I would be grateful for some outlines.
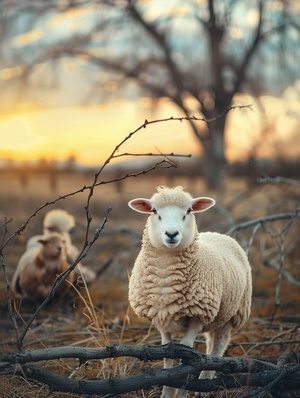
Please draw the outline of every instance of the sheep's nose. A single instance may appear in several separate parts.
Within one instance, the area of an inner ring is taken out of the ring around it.
[[[171,240],[175,238],[179,233],[180,232],[176,231],[172,233],[171,233],[167,231],[165,233]]]

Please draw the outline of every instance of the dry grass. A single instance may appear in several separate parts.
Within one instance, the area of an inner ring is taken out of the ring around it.
[[[77,289],[66,299],[50,303],[39,315],[26,337],[24,344],[26,350],[66,345],[90,347],[118,344],[160,344],[160,338],[157,330],[149,328],[149,323],[136,317],[128,306],[127,294],[128,276],[139,248],[139,235],[146,219],[127,210],[127,200],[140,194],[151,195],[155,186],[168,181],[158,181],[150,177],[137,185],[135,181],[126,183],[124,193],[118,195],[111,186],[96,190],[94,200],[91,206],[91,214],[93,218],[92,228],[98,227],[109,204],[113,207],[107,227],[85,261],[91,268],[96,269],[113,255],[112,265],[93,285],[89,290],[85,288]],[[240,330],[235,332],[226,354],[230,356],[259,357],[275,360],[287,347],[299,352],[299,344],[292,341],[300,341],[299,322],[299,288],[282,280],[280,288],[281,304],[276,313],[279,318],[270,319],[275,307],[275,289],[278,272],[262,265],[258,247],[259,243],[264,237],[263,232],[251,250],[254,281],[254,293],[252,319]],[[20,197],[20,187],[18,181],[7,181],[6,190],[0,194],[2,216],[13,216],[14,220],[9,226],[9,233],[13,232],[37,207],[51,198],[83,186],[88,181],[71,179],[66,182],[61,181],[54,196],[45,183],[43,190],[39,181],[31,181],[26,195]],[[139,372],[146,365],[135,359],[120,358],[89,362],[81,365],[75,360],[63,360],[49,361],[43,365],[59,374],[80,379],[103,378],[132,375]],[[242,185],[234,180],[217,201],[229,207],[232,216],[236,219],[254,218],[264,214],[270,205],[281,200],[282,193],[278,187],[260,187],[250,195],[242,196],[236,200]],[[51,393],[46,386],[20,377],[2,376],[0,380],[0,397],[10,398],[79,397],[75,394]],[[42,211],[30,224],[25,233],[10,244],[4,254],[10,279],[29,236],[40,232],[44,213]],[[6,289],[2,278],[0,278],[0,340],[1,350],[14,350],[15,335],[6,308]],[[59,203],[55,207],[65,209],[76,215],[77,227],[72,237],[75,244],[81,248],[85,231],[85,196],[78,196]],[[21,330],[36,307],[35,303],[17,302],[15,308],[19,326]],[[219,230],[227,230],[224,221],[217,213],[202,216],[201,227]],[[296,247],[286,267],[300,280],[299,266],[295,272],[294,264],[299,264],[299,248]],[[152,398],[159,395],[159,388],[154,388],[148,391],[126,394],[126,397],[147,397]],[[210,396],[227,397],[237,397],[241,391],[220,391]],[[299,193],[291,190],[283,193],[294,200],[299,198]],[[293,235],[289,235],[289,239],[299,239],[299,228]],[[138,235],[123,232],[119,228],[129,228]],[[199,350],[204,350],[204,344],[200,339],[196,344]],[[196,194],[197,187],[194,183],[192,191]],[[146,366],[161,366],[160,362]],[[250,239],[246,232],[243,236],[245,240]],[[174,185],[178,183],[189,185],[185,182],[175,181]],[[213,193],[205,192],[206,195],[217,196]]]

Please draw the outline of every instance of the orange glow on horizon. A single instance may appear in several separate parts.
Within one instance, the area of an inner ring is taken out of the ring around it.
[[[135,102],[121,100],[114,103],[85,107],[52,108],[42,109],[32,104],[25,104],[13,113],[8,113],[0,117],[0,159],[11,159],[17,161],[30,161],[42,159],[54,161],[66,161],[72,156],[81,165],[99,166],[107,159],[118,144],[133,131],[143,124],[145,119],[152,120],[182,116],[179,110],[168,101],[160,101],[155,109],[151,108],[148,100],[142,99]],[[274,156],[275,150],[272,146],[274,142],[279,143],[279,148],[283,150],[283,141],[291,156],[299,156],[299,145],[295,145],[291,148],[287,143],[299,126],[299,120],[288,116],[282,100],[265,98],[263,100],[271,106],[271,112],[268,120],[268,124],[272,118],[275,130],[268,133],[262,131],[262,118],[257,109],[234,110],[230,112],[227,122],[226,147],[227,156],[229,161],[245,159],[251,154],[254,148],[259,148],[259,156]],[[120,149],[120,153],[168,153],[173,152],[196,155],[200,153],[200,146],[191,132],[188,122],[169,121],[149,125],[130,138]],[[240,105],[251,104],[251,98],[245,97],[236,99],[236,103]],[[122,157],[115,160],[127,160],[129,157]],[[205,122],[198,122],[200,127]]]
[[[19,161],[27,161],[41,159],[64,161],[74,155],[78,163],[88,165],[98,165],[105,161],[119,143],[131,132],[144,123],[145,115],[149,115],[149,109],[147,104],[124,101],[119,101],[113,104],[106,104],[99,106],[41,109],[35,111],[33,107],[23,111],[0,118],[0,135],[1,139],[0,158],[7,158]],[[180,123],[170,122],[166,125],[162,123],[149,126],[136,134],[121,148],[121,152],[137,153],[162,152],[196,153],[199,149],[195,142],[191,139],[187,123]],[[176,115],[170,104],[166,104],[153,112],[153,119],[172,116]]]

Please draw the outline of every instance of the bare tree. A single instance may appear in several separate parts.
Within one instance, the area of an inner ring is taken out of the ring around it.
[[[227,110],[233,103],[237,94],[247,92],[256,95],[263,92],[277,93],[300,76],[295,66],[299,57],[299,9],[294,1],[255,0],[248,2],[237,0],[200,2],[193,0],[182,2],[175,0],[171,2],[128,0],[76,0],[62,3],[37,1],[2,5],[2,20],[20,21],[38,35],[41,26],[58,17],[66,23],[64,35],[58,32],[49,37],[35,41],[33,35],[22,41],[19,36],[19,52],[10,61],[21,64],[22,68],[21,76],[29,78],[37,70],[32,66],[50,61],[62,66],[62,62],[78,59],[88,63],[96,78],[88,83],[94,90],[94,99],[102,100],[112,93],[120,95],[147,95],[154,99],[169,98],[186,117],[196,116],[215,120],[207,125],[189,119],[191,130],[204,155],[202,169],[209,186],[216,188],[220,187],[222,174],[227,162],[225,140]],[[81,19],[77,29],[68,29],[67,21],[79,15]],[[8,36],[12,37],[14,23],[3,24],[3,29],[10,29]],[[47,79],[40,78],[38,83],[53,82],[49,73]],[[41,22],[36,24],[35,17]]]

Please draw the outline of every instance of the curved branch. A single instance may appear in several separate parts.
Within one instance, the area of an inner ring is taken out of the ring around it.
[[[188,347],[171,343],[163,346],[133,346],[123,345],[100,348],[62,347],[38,350],[30,352],[16,353],[8,352],[0,354],[0,366],[6,374],[16,372],[15,364],[22,365],[22,370],[27,377],[45,383],[55,391],[71,392],[81,394],[108,394],[115,395],[152,387],[166,385],[179,388],[183,387],[192,391],[212,391],[221,387],[229,389],[244,386],[260,386],[267,389],[284,387],[286,389],[300,387],[300,382],[293,378],[294,383],[290,384],[291,375],[300,371],[300,365],[289,365],[284,367],[260,360],[246,358],[210,357]],[[79,380],[57,375],[37,365],[27,365],[28,363],[63,358],[78,358],[81,364],[93,359],[117,358],[123,356],[135,357],[143,361],[161,360],[165,357],[182,360],[182,364],[171,369],[164,369],[144,368],[141,374],[127,377],[116,377],[103,380]],[[198,380],[198,373],[204,369],[221,371],[225,376],[216,379],[210,380]],[[234,376],[226,376],[230,373],[234,373]],[[288,380],[289,384],[285,385]]]
[[[243,223],[238,224],[229,229],[226,233],[227,235],[231,235],[241,230],[249,228],[257,225],[258,224],[266,224],[264,223],[280,220],[292,220],[295,218],[300,218],[300,210],[296,209],[296,211],[294,212],[281,213],[277,214],[273,214],[269,216],[260,217]]]
[[[169,343],[161,346],[140,346],[122,345],[108,346],[101,348],[71,347],[59,347],[23,352],[4,352],[0,353],[0,363],[18,363],[22,365],[33,362],[45,361],[49,360],[67,358],[77,358],[82,363],[88,360],[113,358],[124,357],[133,357],[145,361],[152,361],[161,360],[166,357],[173,359],[181,359],[184,364],[192,364],[199,367],[199,370],[207,369],[218,370],[222,369],[224,371],[241,372],[249,370],[253,371],[272,370],[278,370],[278,366],[268,362],[250,358],[212,357],[205,355],[194,349],[180,344]]]
[[[196,377],[200,370],[196,367],[187,365],[181,365],[171,369],[161,369],[145,368],[142,374],[128,377],[116,377],[103,380],[79,380],[62,377],[37,366],[28,366],[25,371],[26,376],[35,380],[46,384],[51,387],[53,391],[73,392],[79,394],[107,394],[113,396],[143,389],[147,389],[156,386],[161,386],[166,385],[171,387],[182,388],[192,391],[203,392],[208,392],[216,390],[220,388],[232,389],[247,386],[264,387],[269,390],[273,387],[277,392],[282,389],[286,391],[300,388],[299,375],[300,366],[298,365],[288,368],[251,374],[245,374],[220,377],[212,380],[208,379],[201,380]],[[253,396],[258,396],[256,389]]]

